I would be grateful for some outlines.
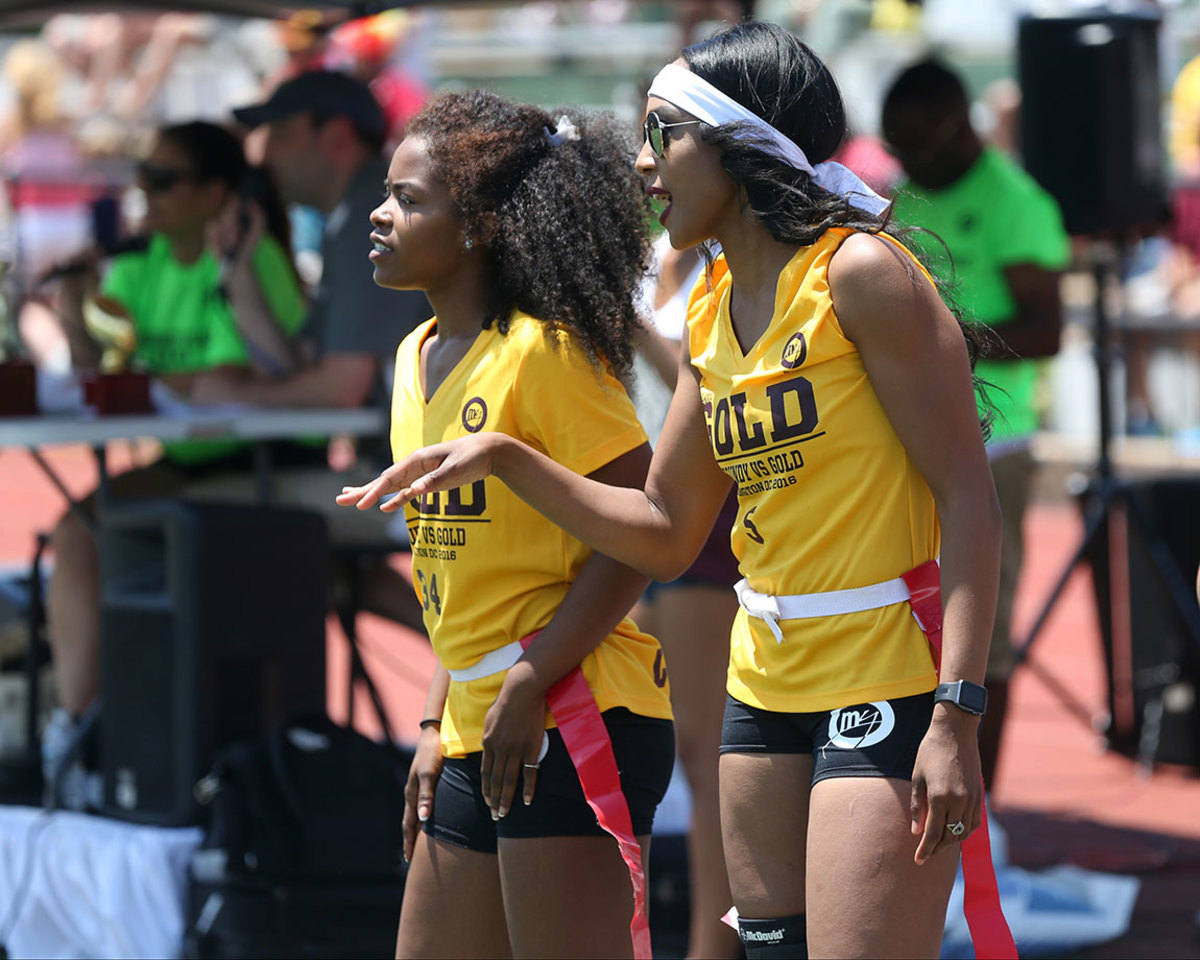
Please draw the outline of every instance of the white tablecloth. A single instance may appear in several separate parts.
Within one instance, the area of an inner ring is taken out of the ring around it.
[[[184,930],[188,864],[202,837],[199,828],[161,828],[135,825],[69,812],[49,813],[32,808],[0,806],[0,942],[12,958],[167,958],[180,956]]]

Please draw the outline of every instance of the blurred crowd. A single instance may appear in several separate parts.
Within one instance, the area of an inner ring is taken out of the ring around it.
[[[0,163],[8,187],[3,198],[10,228],[3,232],[3,260],[15,265],[19,299],[36,292],[48,269],[95,242],[108,247],[123,233],[138,232],[145,202],[134,189],[133,164],[149,150],[156,130],[166,124],[197,120],[230,124],[232,108],[252,101],[303,70],[323,68],[349,73],[370,86],[385,114],[390,144],[397,141],[405,123],[426,98],[428,79],[417,56],[409,56],[418,18],[399,10],[340,24],[315,11],[303,11],[279,23],[187,13],[63,14],[50,18],[36,37],[17,38],[3,54],[2,74],[8,91],[8,106],[0,122]],[[261,142],[246,143],[250,159],[261,159]]]
[[[51,18],[38,37],[18,39],[6,52],[2,68],[13,98],[0,127],[0,155],[7,191],[6,300],[12,320],[3,348],[37,365],[39,408],[79,410],[85,388],[134,413],[129,396],[152,394],[155,409],[230,404],[291,408],[385,407],[395,346],[430,312],[422,293],[384,291],[369,280],[369,217],[379,202],[391,150],[427,97],[426,81],[403,62],[414,21],[400,11],[340,24],[304,12],[283,23],[244,23],[191,14],[74,15]],[[56,565],[48,588],[47,611],[58,704],[42,735],[46,789],[73,808],[98,805],[95,759],[88,754],[100,700],[99,567],[93,525],[94,495],[60,517],[50,539]],[[334,547],[354,547],[354,554],[330,573],[331,604],[351,589],[361,593],[362,607],[420,630],[421,619],[410,589],[386,558],[407,543],[385,516],[335,510],[329,490],[374,476],[385,453],[378,439],[309,436],[271,444],[271,502],[326,512]],[[112,479],[113,499],[159,497],[256,503],[252,446],[229,440],[201,440],[140,450],[135,467]]]
[[[134,162],[148,151],[157,128],[193,119],[229,124],[230,112],[305,70],[324,68],[347,73],[368,84],[385,114],[389,145],[397,143],[405,123],[437,84],[430,40],[456,34],[534,37],[572,28],[596,30],[623,24],[674,21],[671,43],[680,48],[716,24],[754,15],[782,21],[825,52],[854,49],[853,33],[893,36],[896,69],[922,52],[922,5],[896,0],[677,0],[650,4],[619,0],[531,0],[525,3],[452,7],[437,11],[394,10],[350,22],[312,9],[278,22],[189,13],[60,14],[49,19],[37,35],[0,45],[5,95],[0,94],[0,165],[8,188],[0,195],[0,260],[12,266],[7,300],[20,306],[20,341],[39,363],[62,370],[67,358],[51,315],[41,308],[55,292],[43,282],[57,264],[94,244],[106,249],[139,230],[146,202],[134,183]],[[1178,71],[1163,69],[1170,89],[1166,142],[1174,184],[1172,226],[1132,246],[1125,272],[1121,365],[1126,403],[1118,418],[1122,428],[1133,434],[1168,434],[1199,427],[1200,403],[1163,396],[1196,379],[1200,341],[1192,331],[1200,317],[1200,188],[1200,68],[1194,60]],[[973,117],[983,139],[1020,163],[1020,89],[1010,76],[971,85]],[[901,171],[879,137],[878,102],[858,110],[841,159],[883,193],[896,183]],[[321,217],[311,210],[292,209],[291,242],[301,276],[310,287],[318,279]],[[861,69],[847,58],[840,76],[852,100],[863,100]],[[245,148],[251,162],[262,161],[262,132],[246,137]],[[15,324],[8,325],[0,349],[18,352]],[[1164,364],[1176,373],[1168,387],[1154,381]],[[883,74],[877,71],[868,99],[881,100]]]

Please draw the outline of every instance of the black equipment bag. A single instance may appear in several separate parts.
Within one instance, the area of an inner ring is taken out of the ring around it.
[[[232,876],[211,882],[192,879],[189,900],[189,922],[184,944],[184,956],[198,960],[277,958],[335,960],[340,957],[349,960],[387,959],[393,957],[404,884],[401,878],[369,884],[346,882],[322,884],[280,884],[261,877]]]
[[[210,880],[226,876],[262,877],[274,882],[376,882],[403,878],[402,836],[403,792],[411,755],[319,716],[291,723],[263,739],[235,744],[219,754],[209,774],[196,783],[196,799],[209,810],[206,834],[192,864],[196,879]]]
[[[196,784],[196,798],[208,815],[205,838],[192,860],[185,956],[193,958],[390,958],[393,954],[404,884],[402,848],[403,790],[412,754],[369,739],[320,715],[295,721],[264,738],[235,744],[220,752],[210,772]]]

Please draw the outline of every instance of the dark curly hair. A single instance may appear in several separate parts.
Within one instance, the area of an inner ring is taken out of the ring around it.
[[[578,336],[592,359],[622,377],[629,371],[638,324],[637,299],[649,261],[650,209],[644,186],[633,166],[635,155],[626,130],[607,114],[584,114],[570,108],[550,114],[532,105],[515,104],[487,91],[442,94],[431,101],[408,124],[407,135],[423,139],[469,237],[484,238],[491,290],[483,325],[505,331],[514,308],[537,318],[551,331],[568,330]],[[564,114],[579,133],[576,139],[553,137]]]
[[[799,146],[813,166],[833,157],[848,133],[844,101],[829,67],[805,44],[783,27],[764,21],[748,21],[685,48],[682,55],[691,71],[769,123]],[[730,123],[717,127],[701,124],[700,137],[721,151],[723,169],[743,188],[749,209],[779,242],[810,246],[832,227],[845,227],[869,233],[887,233],[901,240],[925,229],[895,226],[890,219],[890,208],[878,216],[854,205],[850,198],[832,193],[817,185],[810,174],[793,167],[762,149],[768,143],[747,123]],[[994,341],[985,328],[963,317],[948,284],[938,271],[930,271],[940,293],[962,328],[972,368],[979,356],[987,354]],[[987,384],[976,376],[974,385],[986,403]],[[981,420],[985,435],[989,432],[991,414],[986,412]],[[913,254],[924,260],[919,248],[913,247]]]

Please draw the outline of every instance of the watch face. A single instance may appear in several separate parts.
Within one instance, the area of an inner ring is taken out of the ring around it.
[[[960,687],[959,704],[974,713],[982,714],[985,710],[987,701],[987,692],[985,687],[973,683],[963,682]]]

